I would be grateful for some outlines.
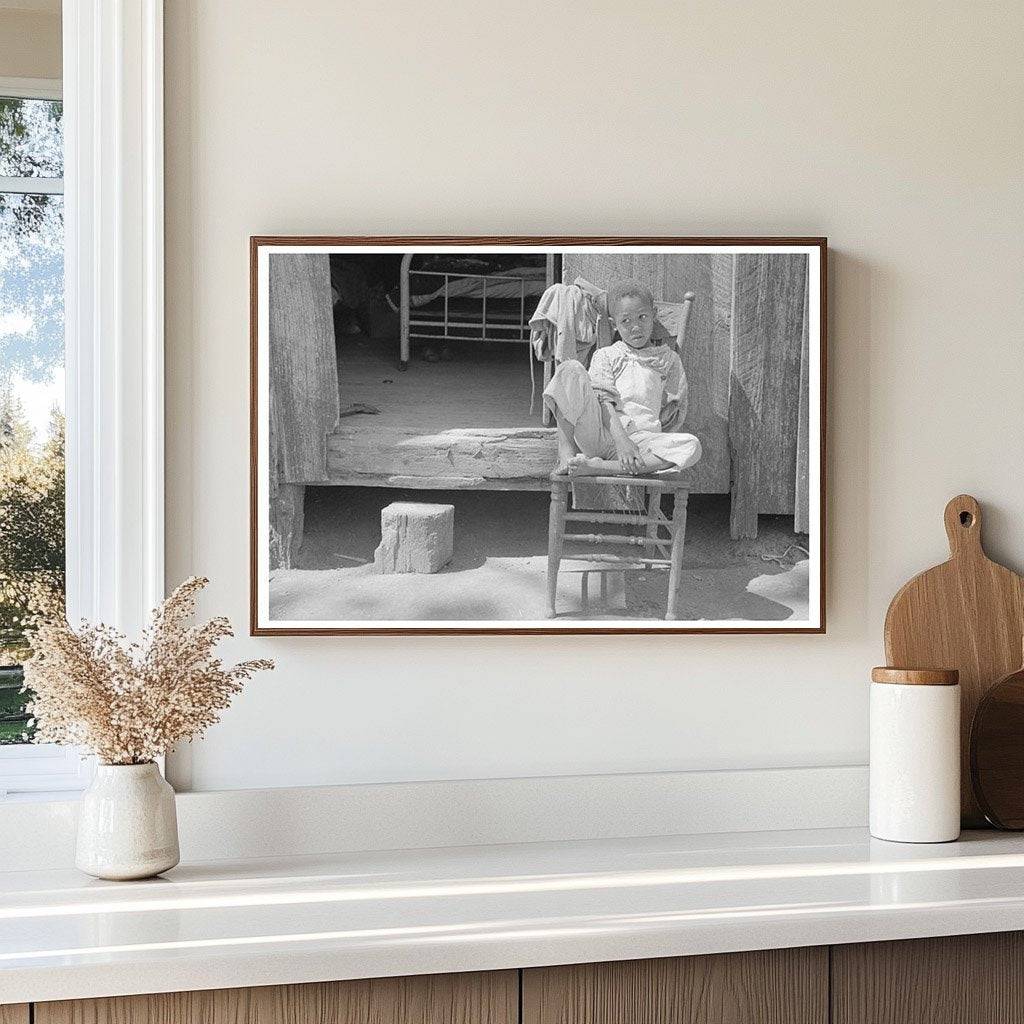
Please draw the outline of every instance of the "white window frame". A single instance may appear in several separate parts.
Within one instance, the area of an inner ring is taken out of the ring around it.
[[[61,100],[63,95],[61,79],[30,78],[22,77],[0,77],[0,95],[7,97],[30,99],[55,100]]]
[[[66,465],[67,501],[66,532],[68,618],[106,622],[135,637],[164,593],[163,0],[63,0],[63,83],[7,79],[8,87],[51,89],[50,96],[33,91],[33,96],[64,100]],[[33,793],[39,796],[84,788],[93,766],[74,751],[49,745],[0,747],[0,797]]]
[[[61,80],[0,77],[0,97],[57,101],[62,100],[62,85]],[[0,192],[28,194],[64,194],[64,178],[42,177],[12,177],[0,175]]]

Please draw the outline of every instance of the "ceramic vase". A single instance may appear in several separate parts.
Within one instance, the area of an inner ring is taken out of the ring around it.
[[[82,871],[98,878],[114,880],[127,880],[151,877],[169,869],[179,862],[179,850],[174,791],[162,776],[156,764],[151,762],[137,765],[98,765],[92,783],[81,798],[76,855],[76,865]]]

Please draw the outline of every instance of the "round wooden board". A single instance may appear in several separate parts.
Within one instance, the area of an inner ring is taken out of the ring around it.
[[[987,820],[996,827],[1015,830],[1024,829],[1024,667],[992,685],[980,701],[971,727],[970,740],[970,765],[973,793]]]
[[[990,686],[1019,668],[1024,627],[1024,578],[987,558],[982,547],[982,514],[978,502],[969,495],[958,495],[947,504],[944,517],[951,559],[912,578],[892,599],[885,619],[885,652],[888,665],[958,669],[962,695],[961,742],[961,810],[964,827],[984,826],[985,817],[972,791],[970,764],[970,731],[976,708]]]

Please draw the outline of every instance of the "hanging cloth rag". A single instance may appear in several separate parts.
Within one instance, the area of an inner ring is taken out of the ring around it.
[[[531,344],[537,359],[547,362],[553,359],[559,363],[571,360],[583,361],[596,340],[597,312],[589,297],[582,289],[574,285],[554,284],[545,290],[529,322],[531,330]]]

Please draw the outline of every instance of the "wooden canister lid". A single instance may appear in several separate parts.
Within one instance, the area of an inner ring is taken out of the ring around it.
[[[959,670],[951,669],[908,669],[888,667],[874,667],[871,676],[872,682],[891,684],[944,686],[959,684]]]

